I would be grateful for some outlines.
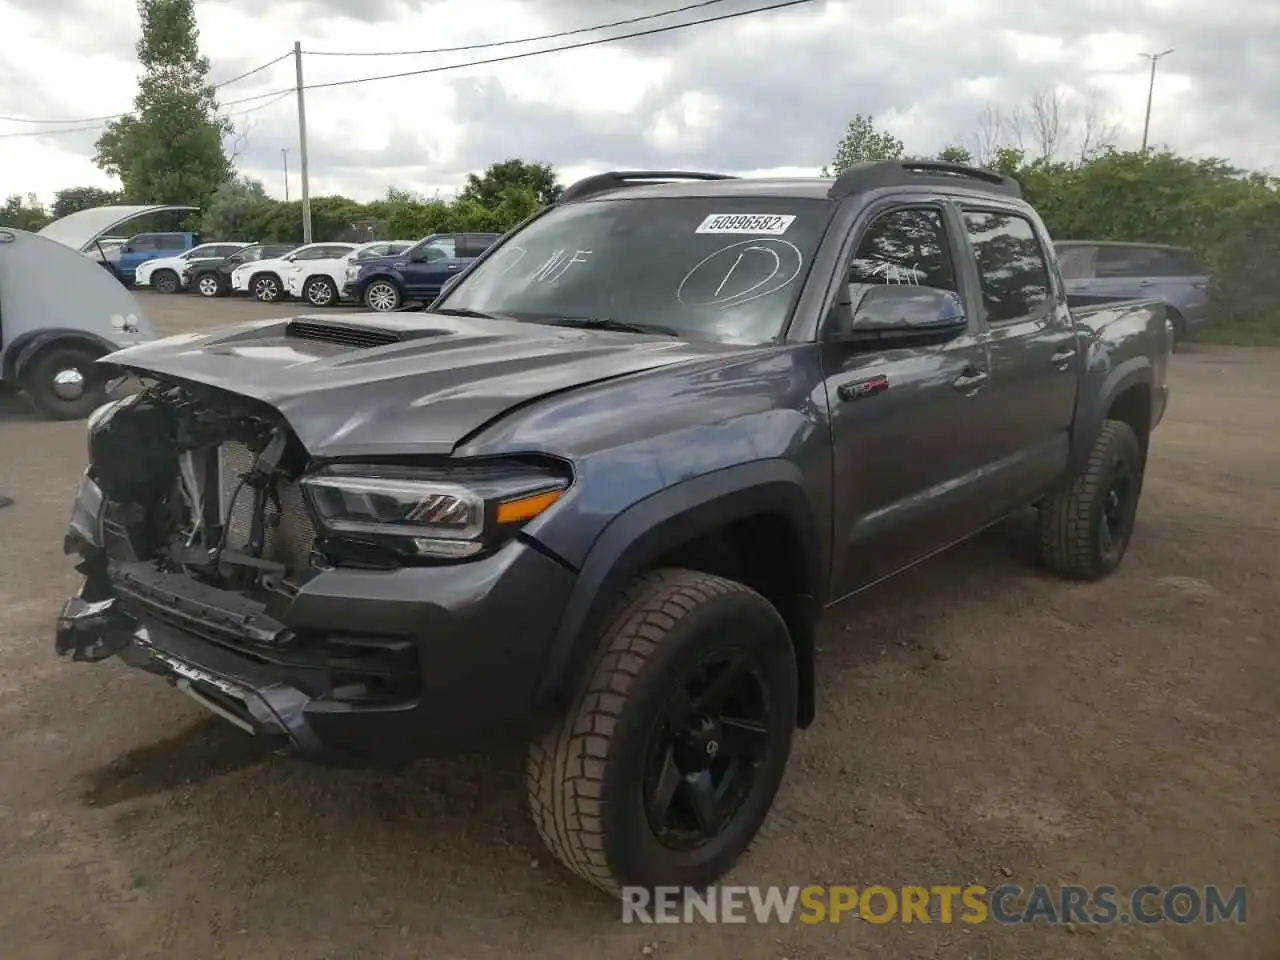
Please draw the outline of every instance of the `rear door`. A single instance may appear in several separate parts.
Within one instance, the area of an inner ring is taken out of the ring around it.
[[[989,492],[987,512],[993,517],[1039,495],[1066,472],[1070,432],[1074,416],[1081,349],[1067,305],[1065,289],[1060,289],[1043,231],[1030,217],[1011,209],[967,203],[961,206],[965,232],[976,263],[991,366],[991,387],[979,403],[993,456],[986,484]]]
[[[975,308],[976,295],[970,275],[961,267],[965,241],[956,211],[941,199],[901,200],[873,209],[852,251],[846,274],[852,300],[862,284],[904,283],[955,292],[969,305],[969,330],[946,342],[888,349],[825,338],[823,364],[833,434],[835,543],[831,586],[833,598],[848,595],[958,540],[980,526],[980,488],[984,465],[992,458],[990,432],[983,420],[981,399],[988,387],[988,354]],[[846,307],[837,306],[831,324],[854,323]]]

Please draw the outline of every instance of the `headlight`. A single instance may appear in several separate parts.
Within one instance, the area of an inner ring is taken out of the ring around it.
[[[456,559],[475,556],[515,533],[521,527],[559,501],[571,483],[565,473],[521,462],[515,463],[458,465],[451,468],[420,468],[353,465],[336,465],[302,479],[303,487],[324,528],[331,533],[373,537],[419,556]]]
[[[360,268],[359,265],[351,264],[346,267],[345,275],[347,279],[354,279],[358,276]]]

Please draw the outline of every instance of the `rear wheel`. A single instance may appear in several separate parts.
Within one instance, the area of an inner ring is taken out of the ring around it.
[[[326,307],[332,305],[337,298],[337,289],[332,280],[324,276],[317,276],[308,279],[303,289],[304,299],[313,306],[320,307]]]
[[[590,676],[560,725],[528,749],[527,782],[531,812],[544,843],[569,869],[602,890],[617,894],[624,885],[706,887],[729,869],[751,843],[768,812],[785,771],[795,723],[797,698],[795,659],[787,627],[773,605],[740,583],[695,571],[668,569],[638,577],[626,592],[614,619],[601,639]]]
[[[397,309],[401,304],[403,300],[400,290],[394,283],[388,280],[376,280],[367,287],[364,298],[365,305],[370,309],[379,312],[388,312]]]
[[[179,280],[176,272],[168,269],[162,269],[157,271],[152,277],[152,287],[157,293],[170,294],[177,292],[179,285]]]
[[[272,273],[264,273],[254,276],[250,283],[250,291],[256,299],[262,302],[274,302],[280,300],[282,296],[282,288],[280,278]]]
[[[106,402],[106,388],[101,382],[90,386],[90,368],[99,355],[81,347],[50,347],[36,356],[24,373],[21,383],[35,407],[45,416],[59,420],[81,419]]]
[[[1132,427],[1121,421],[1106,419],[1084,468],[1069,485],[1046,500],[1039,510],[1040,544],[1041,555],[1046,566],[1063,576],[1078,580],[1098,580],[1112,573],[1119,565],[1126,551],[1134,528],[1145,466],[1143,449]]]

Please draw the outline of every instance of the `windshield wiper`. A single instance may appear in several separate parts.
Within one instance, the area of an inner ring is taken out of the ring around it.
[[[496,314],[488,313],[468,308],[441,308],[427,312],[460,317],[486,319],[513,319],[511,318]]]
[[[583,317],[564,316],[560,317],[537,318],[535,322],[572,327],[582,329],[591,329],[644,334],[654,334],[675,337],[684,337],[681,332],[673,328],[661,325],[629,322],[610,317]]]

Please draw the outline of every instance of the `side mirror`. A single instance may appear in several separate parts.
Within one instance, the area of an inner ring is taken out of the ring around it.
[[[132,244],[128,242],[122,243],[119,248],[119,253],[130,253],[134,251],[134,248]]]
[[[847,299],[843,298],[836,307],[843,322],[838,333],[841,339],[860,340],[864,339],[911,338],[923,335],[957,335],[968,326],[962,300],[956,293],[936,288],[902,284],[851,284],[846,287]]]

